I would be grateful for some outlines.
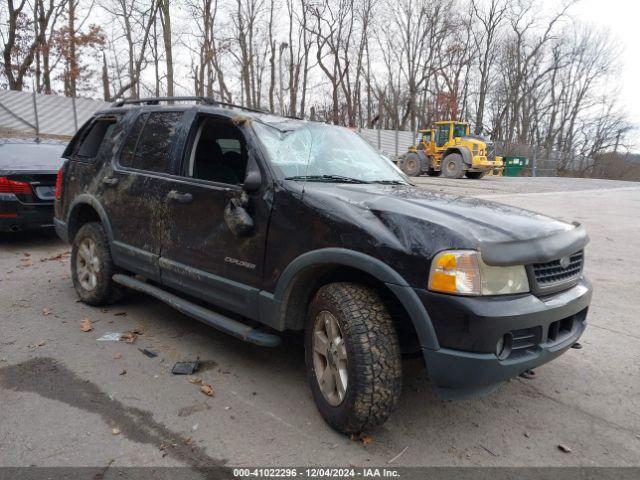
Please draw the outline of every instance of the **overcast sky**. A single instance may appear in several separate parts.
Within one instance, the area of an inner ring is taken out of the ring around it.
[[[640,27],[638,23],[640,16],[640,0],[582,0],[571,9],[572,16],[587,22],[608,28],[613,36],[618,40],[623,50],[621,57],[620,74],[620,84],[621,88],[620,103],[628,114],[630,119],[638,128],[630,137],[634,145],[633,151],[640,151]]]

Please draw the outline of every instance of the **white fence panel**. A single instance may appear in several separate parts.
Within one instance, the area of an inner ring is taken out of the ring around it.
[[[35,100],[39,130],[43,134],[72,136],[76,130],[76,121],[74,121],[73,99],[55,95],[35,94]],[[29,127],[36,125],[36,113],[34,109],[33,93],[5,90],[0,92],[0,128],[4,128],[16,130],[33,132],[35,128]],[[88,99],[76,98],[75,105],[78,128],[96,112],[111,105],[106,102]]]
[[[359,130],[360,135],[368,141],[373,146],[379,150],[392,157],[405,154],[409,146],[413,145],[416,136],[413,132],[389,130],[363,129]]]

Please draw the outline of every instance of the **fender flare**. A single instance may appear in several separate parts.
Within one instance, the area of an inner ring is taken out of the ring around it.
[[[433,325],[427,311],[414,290],[401,275],[381,260],[360,252],[343,248],[324,248],[305,253],[297,257],[285,268],[278,281],[273,295],[272,304],[276,311],[272,310],[279,318],[284,318],[280,311],[286,304],[288,291],[302,272],[311,267],[326,265],[336,265],[355,268],[372,276],[386,285],[397,298],[407,312],[419,339],[420,345],[424,348],[435,350],[439,349],[439,345]]]
[[[471,153],[468,148],[462,147],[453,147],[446,150],[445,151],[442,156],[443,160],[449,153],[457,153],[461,155],[464,162],[468,168],[472,165],[472,158]]]
[[[80,194],[73,201],[69,208],[69,212],[67,216],[67,234],[70,240],[71,238],[71,231],[73,227],[72,222],[73,217],[77,210],[84,205],[88,205],[96,211],[101,221],[106,232],[110,248],[112,248],[113,239],[113,235],[110,223],[104,207],[100,203],[94,196],[87,194]]]

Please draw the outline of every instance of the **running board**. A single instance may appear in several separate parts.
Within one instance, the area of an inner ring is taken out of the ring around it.
[[[232,319],[184,299],[155,286],[127,275],[119,274],[113,275],[113,281],[124,286],[150,295],[166,303],[175,309],[193,318],[244,341],[258,345],[268,347],[277,347],[281,342],[281,338],[277,335],[264,332]]]

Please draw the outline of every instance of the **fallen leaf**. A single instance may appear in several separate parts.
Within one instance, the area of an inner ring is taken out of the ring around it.
[[[565,445],[561,444],[560,444],[556,446],[558,447],[557,448],[563,452],[567,453],[571,453],[572,451],[573,450],[569,447]]]
[[[42,310],[42,314],[45,316],[49,315],[51,312],[52,311],[48,308],[43,308]]]
[[[111,431],[112,434],[115,435],[119,435],[121,432],[122,431],[118,428],[113,428]]]
[[[196,384],[198,384],[202,385],[202,378],[198,377],[189,377],[188,379],[189,383]]]
[[[189,445],[193,443],[193,441],[191,437],[187,437],[184,441],[185,446],[186,445]]]
[[[83,332],[89,332],[93,330],[92,323],[90,319],[89,318],[85,318],[81,323],[80,327]]]
[[[115,359],[120,359],[122,358],[122,354],[121,353],[117,353],[112,357]]]
[[[214,397],[214,391],[211,385],[203,383],[200,388],[201,392],[208,396]]]
[[[133,343],[135,342],[137,338],[137,334],[131,331],[126,331],[121,335],[120,340],[129,343]]]
[[[373,440],[370,436],[362,434],[356,435],[357,434],[352,434],[349,438],[353,441],[358,441],[362,442],[363,445],[367,445],[371,444]]]

